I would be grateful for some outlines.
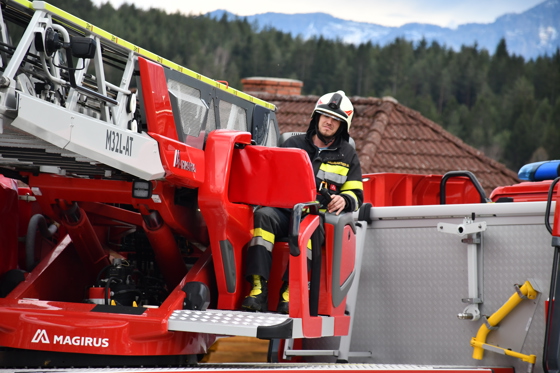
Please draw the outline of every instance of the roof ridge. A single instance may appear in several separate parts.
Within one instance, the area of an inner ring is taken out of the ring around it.
[[[487,156],[481,151],[467,144],[458,137],[448,132],[440,125],[425,117],[419,112],[403,105],[399,103],[395,104],[395,109],[420,121],[441,135],[447,140],[452,142],[459,147],[463,149],[473,156],[484,162],[488,162],[493,167],[497,169],[506,175],[519,181],[517,173],[507,167],[499,162]]]

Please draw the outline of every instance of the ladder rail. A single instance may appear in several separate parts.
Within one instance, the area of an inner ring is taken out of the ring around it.
[[[159,149],[136,154],[136,145],[144,144],[151,149],[159,144],[151,134],[160,134],[174,139],[173,132],[178,130],[180,142],[202,150],[206,132],[219,128],[229,128],[228,119],[243,122],[238,130],[252,132],[254,125],[274,114],[275,106],[194,72],[115,36],[43,1],[7,0],[0,21],[8,24],[5,35],[1,33],[0,52],[7,56],[7,65],[0,69],[0,134],[23,134],[12,138],[0,135],[0,157],[4,153],[10,156],[1,163],[26,171],[42,172],[43,166],[60,169],[59,175],[65,175],[63,164],[67,164],[61,153],[68,154],[78,163],[73,169],[83,172],[68,171],[68,176],[86,176],[98,175],[100,171],[112,178],[130,179],[136,177],[157,179],[170,174],[163,171]],[[149,60],[163,68],[167,85],[172,80],[199,92],[198,106],[205,105],[208,112],[202,121],[192,116],[188,108],[190,101],[182,97],[174,98],[173,118],[163,127],[153,127],[148,135],[150,121],[146,112],[146,92],[136,88],[140,57]],[[141,171],[138,158],[153,157],[155,163],[149,172]],[[222,109],[217,102],[223,102],[232,109],[221,119]],[[47,147],[42,139],[55,146],[48,146],[50,157],[43,157]],[[19,146],[22,151],[20,156],[11,150]],[[60,117],[47,119],[46,112]],[[272,128],[277,125],[268,119],[268,126]],[[255,115],[257,106],[264,108]],[[14,33],[13,25],[22,35]],[[42,114],[31,112],[42,109]],[[14,47],[9,41],[14,37]],[[84,163],[84,158],[92,160]]]
[[[126,110],[127,101],[122,98],[132,96],[131,88],[133,67],[138,56],[145,57],[186,75],[193,77],[205,83],[272,110],[276,109],[274,105],[253,97],[223,84],[201,75],[132,44],[42,1],[27,2],[23,0],[19,0],[8,3],[14,10],[17,2],[26,8],[27,14],[31,19],[3,75],[10,80],[10,86],[15,89],[14,79],[25,63],[27,53],[35,53],[39,56],[44,53],[36,51],[34,43],[36,33],[40,33],[44,40],[46,29],[51,28],[62,34],[64,41],[68,42],[67,35],[93,38],[97,47],[94,58],[95,72],[94,78],[87,82],[89,63],[88,59],[80,59],[77,64],[85,67],[71,72],[66,68],[60,69],[54,61],[60,56],[65,57],[61,50],[56,51],[52,59],[46,58],[46,63],[43,62],[42,73],[46,75],[59,95],[63,95],[60,101],[70,109],[96,118],[100,116],[102,120],[115,124],[121,128],[126,128],[132,119]],[[121,71],[120,75],[112,70],[112,77],[117,82],[113,83],[108,81],[107,66],[115,67]],[[96,101],[96,112],[83,103],[86,99],[79,99],[84,95],[90,100]],[[9,35],[2,35],[4,41],[8,41]],[[70,88],[74,80],[77,88]],[[118,60],[122,61],[122,66],[114,62]],[[90,89],[100,95],[96,97]]]
[[[129,126],[129,129],[134,129],[129,125],[134,119],[134,108],[129,107],[133,105],[128,101],[124,99],[128,97],[131,100],[135,100],[135,93],[131,92],[130,87],[133,77],[136,62],[136,58],[133,51],[129,51],[127,63],[121,78],[121,82],[118,88],[109,83],[108,82],[109,87],[117,91],[117,101],[122,102],[126,101],[126,105],[122,105],[113,109],[113,113],[116,123],[119,124],[123,123]]]
[[[40,22],[44,22],[47,17],[47,13],[44,11],[36,11],[33,16],[14,52],[2,75],[4,80],[3,83],[4,87],[8,87],[15,89],[16,86],[15,77],[28,52],[29,48],[31,47],[35,32],[41,32],[42,30],[39,26]],[[4,96],[2,101],[5,101]]]
[[[129,88],[131,83],[134,66],[134,54],[124,48],[104,45],[101,37],[87,30],[80,30],[52,16],[56,13],[49,12],[46,5],[41,2],[35,2],[36,8],[20,40],[3,72],[3,86],[13,91],[19,90],[18,75],[25,74],[34,83],[44,82],[50,85],[51,97],[58,97],[53,102],[74,111],[94,117],[122,128],[126,128],[131,119],[130,115],[125,115],[127,100],[125,96],[133,95]],[[63,49],[59,49],[49,56],[44,52],[37,50],[37,34],[45,40],[45,34],[48,29],[54,30],[63,42],[70,44],[70,35],[79,36],[84,35],[94,40],[96,51],[93,58],[94,74],[90,79],[87,74],[91,61],[86,58],[79,58],[75,69],[70,68],[69,54],[65,55]],[[114,74],[119,81],[118,85],[107,82],[105,63],[112,59],[105,56],[104,49],[108,49],[110,54],[122,56],[123,67],[112,63]],[[2,39],[7,45],[10,37],[7,31],[7,27],[2,27]],[[35,55],[39,58],[39,65],[29,64],[30,57]],[[1,104],[6,105],[8,99],[3,96]],[[85,104],[87,100],[95,102],[92,104]],[[118,75],[118,70],[122,70],[122,74]],[[27,90],[27,94],[35,94]],[[114,100],[111,96],[119,98]],[[2,21],[6,21],[3,16]]]

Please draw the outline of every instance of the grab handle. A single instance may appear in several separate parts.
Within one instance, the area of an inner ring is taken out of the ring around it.
[[[481,203],[487,203],[492,201],[487,198],[484,190],[474,174],[469,171],[450,171],[445,174],[442,178],[440,185],[440,204],[446,204],[446,184],[448,179],[454,177],[462,177],[460,176],[468,177],[473,184],[477,190],[481,198]]]

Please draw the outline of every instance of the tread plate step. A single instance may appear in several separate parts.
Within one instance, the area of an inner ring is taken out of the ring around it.
[[[196,310],[175,310],[168,320],[168,330],[217,334],[266,338],[265,333],[273,331],[276,333],[280,332],[284,335],[289,332],[289,336],[283,338],[296,338],[301,336],[301,320],[291,318],[287,315],[272,313],[259,313],[238,311],[220,310],[208,310],[204,311]]]

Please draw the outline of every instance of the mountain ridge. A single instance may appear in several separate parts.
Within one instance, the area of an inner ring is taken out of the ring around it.
[[[239,16],[224,10],[218,10],[205,14],[212,18],[222,18],[225,14],[229,18],[245,18],[259,30],[268,26],[289,34],[294,37],[299,36],[305,39],[317,37],[342,41],[346,43],[358,45],[369,42],[383,46],[392,42],[398,37],[409,41],[418,42],[424,39],[429,43],[433,41],[457,51],[463,46],[476,46],[486,49],[493,54],[500,40],[505,39],[509,53],[532,59],[546,55],[554,55],[560,47],[560,0],[547,0],[521,13],[507,13],[498,17],[491,23],[469,23],[458,25],[455,29],[424,23],[408,23],[398,27],[339,19],[329,14],[319,12],[315,13],[288,14],[275,12],[270,12],[246,16]]]

